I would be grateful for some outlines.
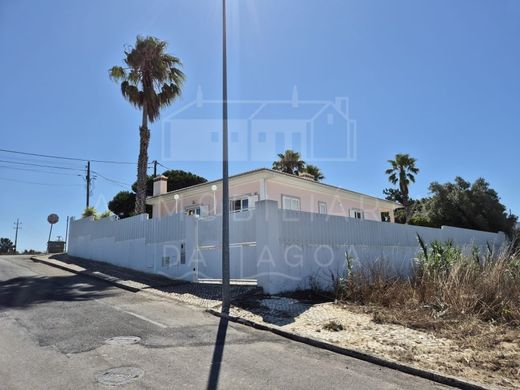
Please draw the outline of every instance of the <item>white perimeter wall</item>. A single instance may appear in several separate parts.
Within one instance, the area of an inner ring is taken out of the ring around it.
[[[337,275],[345,271],[345,252],[350,255],[356,267],[382,261],[391,266],[393,271],[405,275],[410,272],[411,265],[419,250],[417,238],[418,233],[425,242],[450,240],[467,250],[475,245],[483,249],[489,244],[497,249],[505,243],[505,235],[450,227],[439,229],[387,223],[279,209],[276,201],[267,201],[256,202],[256,209],[230,215],[231,279],[255,278],[265,292],[271,294],[310,287],[311,283],[317,283],[324,288],[331,287],[332,275]],[[221,216],[198,219],[180,214],[176,214],[158,219],[150,219],[145,215],[119,220],[108,218],[98,221],[83,219],[71,222],[68,251],[70,255],[109,263],[145,272],[159,274],[172,278],[194,281],[205,278],[221,278]]]

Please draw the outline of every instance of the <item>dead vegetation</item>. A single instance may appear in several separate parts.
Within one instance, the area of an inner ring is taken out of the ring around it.
[[[450,243],[433,243],[427,246],[420,239],[422,250],[412,276],[408,280],[391,275],[386,264],[378,263],[362,270],[352,271],[351,266],[347,265],[347,274],[336,283],[336,301],[349,310],[372,314],[374,323],[385,324],[394,324],[432,333],[438,337],[452,340],[460,350],[469,352],[460,355],[459,364],[484,372],[493,372],[519,387],[520,367],[520,253],[507,250],[495,255],[489,247],[483,255],[476,248],[469,257]],[[401,360],[410,360],[403,356]]]

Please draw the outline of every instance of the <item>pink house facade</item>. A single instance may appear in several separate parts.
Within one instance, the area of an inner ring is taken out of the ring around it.
[[[279,208],[315,213],[387,222],[394,222],[394,211],[402,206],[394,202],[329,185],[305,178],[263,168],[231,176],[229,181],[230,205],[230,212],[236,213],[255,208],[256,201],[263,200],[277,200]],[[222,214],[222,180],[218,180],[200,184],[175,191],[167,192],[167,184],[166,177],[160,176],[155,179],[153,195],[147,199],[147,204],[152,206],[153,210],[152,218],[159,218],[169,215],[183,212],[190,215],[198,215],[202,217]]]

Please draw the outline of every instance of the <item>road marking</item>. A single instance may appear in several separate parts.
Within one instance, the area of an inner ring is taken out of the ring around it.
[[[125,313],[133,316],[140,319],[148,322],[164,329],[165,328],[167,328],[167,326],[161,323],[155,321],[148,318],[135,313],[123,310],[121,310]]]
[[[96,299],[95,301],[99,303],[110,307],[116,310],[135,317],[142,320],[157,326],[164,329],[168,327],[167,325],[161,323],[136,313],[129,311],[123,309],[117,306],[106,303]]]

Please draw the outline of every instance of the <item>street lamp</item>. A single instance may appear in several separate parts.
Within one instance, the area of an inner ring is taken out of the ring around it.
[[[229,188],[228,165],[228,113],[227,90],[227,62],[226,5],[226,0],[222,0],[222,20],[223,74],[223,154],[223,158],[222,167],[223,171],[222,206],[222,311],[229,309],[230,301],[230,270],[229,247]]]
[[[214,215],[216,216],[217,213],[216,208],[216,193],[217,187],[216,185],[212,185],[211,189],[213,193],[213,207]]]
[[[178,213],[178,205],[179,195],[177,194],[174,195],[176,209],[176,213]]]

